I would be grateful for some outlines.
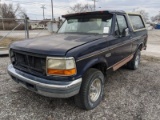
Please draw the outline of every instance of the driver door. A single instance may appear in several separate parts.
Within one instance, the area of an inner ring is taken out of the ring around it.
[[[126,58],[130,55],[131,55],[132,51],[131,53],[132,49],[132,43],[128,41],[132,40],[131,39],[131,37],[129,33],[127,34],[129,35],[125,35],[125,30],[129,29],[126,19],[126,16],[124,15],[116,15],[115,26],[113,38],[110,42],[110,45],[113,46],[113,45],[117,47],[111,51],[112,57],[112,59],[110,65],[114,65]]]

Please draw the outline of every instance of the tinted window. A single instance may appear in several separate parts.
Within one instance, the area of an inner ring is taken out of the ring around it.
[[[145,28],[144,24],[142,20],[141,16],[135,15],[129,15],[131,22],[133,26],[133,29],[136,30],[140,29]]]
[[[115,28],[116,35],[119,35],[117,34],[122,35],[123,35],[124,30],[127,28],[127,25],[125,17],[122,15],[117,15],[116,27]]]

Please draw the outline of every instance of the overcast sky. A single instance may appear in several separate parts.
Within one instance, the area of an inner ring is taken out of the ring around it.
[[[96,10],[120,10],[131,11],[134,9],[141,9],[146,10],[149,14],[150,17],[159,14],[160,10],[160,0],[96,0],[99,2],[96,2]],[[24,8],[26,11],[26,12],[30,18],[31,19],[42,19],[43,17],[42,9],[41,6],[44,5],[45,5],[46,9],[45,10],[45,18],[51,18],[51,0],[1,0],[2,3],[11,3],[15,4],[19,3],[23,9]],[[56,17],[56,18],[64,14],[66,14],[69,9],[69,7],[75,5],[73,4],[79,3],[86,4],[84,3],[93,4],[93,1],[91,0],[53,0],[54,4],[54,17]]]

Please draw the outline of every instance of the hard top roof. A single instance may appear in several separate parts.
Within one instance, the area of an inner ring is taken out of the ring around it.
[[[126,14],[126,12],[121,10],[104,10],[100,11],[96,11],[88,12],[76,13],[63,15],[61,16],[65,18],[68,17],[79,16],[88,15],[92,15],[101,13],[102,14],[110,13],[111,14],[117,13],[122,14]]]

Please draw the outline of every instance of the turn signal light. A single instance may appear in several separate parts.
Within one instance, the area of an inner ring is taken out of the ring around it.
[[[55,69],[48,69],[47,71],[48,75],[56,75],[69,76],[77,74],[76,73],[76,69],[74,68],[72,69],[67,70]]]

